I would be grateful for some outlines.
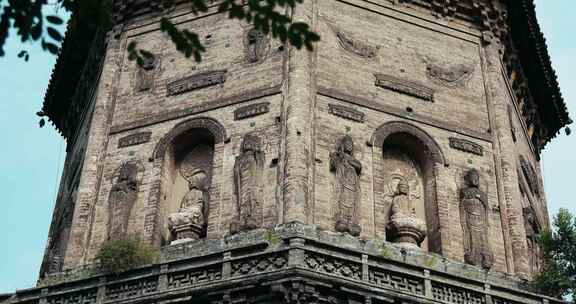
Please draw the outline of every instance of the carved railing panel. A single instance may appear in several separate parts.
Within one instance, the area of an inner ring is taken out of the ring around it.
[[[48,304],[92,304],[97,302],[97,289],[91,289],[83,291],[68,293],[69,294],[56,295],[48,298],[47,301]]]
[[[434,300],[449,304],[486,304],[485,296],[477,292],[458,287],[445,284],[433,283],[432,286],[432,291]]]
[[[194,287],[200,285],[217,281],[222,280],[222,273],[220,265],[199,269],[192,269],[169,274],[168,277],[168,289],[174,289],[188,287]]]
[[[492,303],[495,304],[520,304],[520,302],[518,302],[511,300],[498,297],[493,297],[492,299]]]
[[[424,295],[424,280],[385,270],[380,268],[374,267],[369,268],[368,276],[370,283],[374,284],[380,287],[387,288],[412,294],[417,295]]]
[[[362,278],[361,263],[347,260],[326,255],[314,252],[306,251],[304,258],[304,265],[305,267],[314,271],[356,280],[361,280]]]
[[[106,292],[105,301],[115,301],[137,297],[142,296],[156,292],[158,289],[158,280],[155,276],[154,278],[132,281],[111,285],[106,288]]]
[[[247,259],[240,260],[232,262],[231,266],[232,270],[232,276],[238,276],[272,271],[279,270],[285,268],[288,264],[288,259],[285,253],[275,253],[275,254],[263,256]]]

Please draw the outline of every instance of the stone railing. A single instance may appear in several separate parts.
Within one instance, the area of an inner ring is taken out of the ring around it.
[[[555,299],[523,291],[519,282],[504,274],[489,272],[467,265],[448,261],[440,256],[427,254],[417,251],[407,251],[387,243],[360,240],[351,236],[317,230],[315,227],[296,224],[287,224],[271,230],[258,230],[233,236],[220,240],[206,240],[181,244],[163,248],[160,263],[140,268],[118,275],[103,275],[25,290],[18,291],[6,303],[45,304],[81,304],[131,302],[171,303],[220,293],[224,294],[240,288],[254,288],[261,285],[271,286],[276,282],[298,279],[312,280],[329,284],[332,291],[337,288],[340,296],[348,291],[363,295],[368,303],[400,302],[466,304],[510,304],[563,303]],[[229,303],[225,301],[193,301],[193,303]],[[389,301],[379,302],[384,295]],[[316,303],[333,303],[321,301]]]

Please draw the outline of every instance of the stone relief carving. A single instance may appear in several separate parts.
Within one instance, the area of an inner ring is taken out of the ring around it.
[[[136,162],[129,162],[121,165],[119,172],[119,176],[111,188],[108,203],[109,222],[108,227],[108,239],[120,239],[126,237],[127,233],[129,220],[132,209],[137,200],[139,187],[138,176],[138,166]]]
[[[452,87],[465,86],[472,76],[474,71],[474,65],[469,65],[461,64],[450,66],[449,67],[434,63],[428,63],[426,73],[428,78],[441,84],[447,86]]]
[[[255,63],[263,61],[265,59],[270,46],[270,40],[268,36],[261,31],[255,29],[251,29],[246,33],[245,38],[245,53],[248,63]]]
[[[493,255],[488,241],[489,213],[488,199],[486,193],[480,189],[480,177],[479,172],[475,169],[470,169],[466,174],[464,178],[465,184],[460,193],[460,219],[464,234],[465,261],[470,264],[488,269],[492,268],[493,262]]]
[[[237,260],[231,264],[232,273],[230,274],[233,276],[238,276],[277,270],[281,269],[288,265],[288,260],[285,254],[274,254],[272,255],[264,256],[254,259]]]
[[[244,119],[261,115],[269,112],[270,110],[270,104],[269,102],[266,102],[262,103],[253,104],[245,106],[239,108],[234,111],[234,120],[240,120]]]
[[[408,182],[402,178],[399,181],[393,194],[391,214],[390,221],[387,227],[387,230],[393,242],[412,247],[419,247],[426,237],[427,231],[426,223],[422,220],[416,217],[416,211],[414,203],[410,198],[410,190]]]
[[[465,152],[473,154],[480,156],[483,156],[484,152],[483,147],[480,145],[471,141],[464,139],[451,137],[450,139],[449,137],[450,146],[451,148]]]
[[[336,224],[335,229],[339,232],[346,232],[354,236],[359,236],[361,232],[361,228],[359,224],[359,208],[361,191],[360,184],[360,176],[362,169],[362,165],[359,160],[354,157],[354,145],[353,140],[348,134],[338,142],[337,151],[330,154],[330,170],[335,172],[336,178],[334,185],[336,200]]]
[[[231,231],[233,234],[238,232],[261,228],[263,220],[262,216],[263,198],[263,175],[265,160],[265,155],[262,149],[261,139],[258,136],[249,134],[244,137],[241,147],[240,155],[236,157],[234,168],[234,179],[237,210],[237,218],[231,223]]]
[[[304,256],[304,267],[314,270],[314,271],[326,273],[334,275],[358,280],[362,279],[362,268],[360,264],[342,259],[337,258],[333,257],[329,257],[318,254],[311,252],[306,252]]]
[[[148,57],[144,56],[142,64],[138,66],[136,74],[135,87],[137,92],[149,91],[152,87],[154,83],[155,70],[158,64],[158,61],[154,55]]]
[[[55,214],[56,221],[54,225],[54,229],[50,236],[49,243],[50,244],[47,252],[47,256],[44,260],[41,273],[46,274],[57,273],[63,271],[64,261],[64,257],[67,246],[67,240],[72,223],[76,196],[76,191],[75,191],[65,203],[64,201],[62,208],[56,211]]]
[[[150,141],[151,136],[152,132],[143,132],[139,133],[133,134],[127,136],[120,139],[118,143],[118,148],[122,148],[132,146],[139,145]]]
[[[344,118],[350,120],[362,123],[365,121],[365,113],[359,111],[349,107],[339,105],[329,104],[329,112],[333,115]]]
[[[376,58],[378,49],[377,47],[371,46],[365,43],[351,37],[347,35],[340,31],[336,31],[336,36],[338,40],[339,45],[345,50],[360,57],[367,59],[372,59]]]
[[[72,159],[68,168],[69,175],[67,175],[63,190],[59,193],[58,202],[52,220],[52,224],[50,230],[48,242],[48,247],[45,253],[40,273],[41,277],[47,274],[58,273],[62,271],[64,266],[64,258],[67,247],[78,195],[78,190],[80,179],[80,174],[84,161],[84,157],[77,157]],[[75,155],[84,155],[85,146]]]
[[[182,94],[188,92],[212,86],[225,84],[227,71],[225,70],[219,70],[217,71],[211,71],[198,74],[194,75],[178,80],[168,83],[167,88],[167,93],[169,96]]]
[[[513,120],[514,110],[512,107],[512,105],[508,105],[507,108],[508,119],[510,127],[512,138],[515,143],[517,141],[516,130],[515,125]]]
[[[530,269],[532,274],[540,272],[541,267],[541,255],[540,248],[538,244],[538,236],[541,231],[536,215],[532,207],[528,207],[523,208],[524,223],[526,234],[527,243],[528,257]]]
[[[384,146],[383,157],[383,165],[382,172],[386,173],[384,177],[384,186],[383,190],[384,200],[390,211],[386,215],[386,236],[389,241],[399,243],[406,246],[415,248],[421,246],[426,249],[423,242],[426,237],[427,233],[423,180],[422,173],[413,159],[402,148]]]
[[[375,74],[376,80],[375,84],[376,86],[421,99],[432,102],[434,101],[434,90],[416,82],[405,80],[391,75],[379,74]]]
[[[532,193],[538,196],[540,195],[540,186],[536,172],[534,168],[526,159],[526,158],[521,155],[519,158],[522,171],[525,178]]]
[[[170,215],[168,219],[168,226],[172,236],[173,244],[188,240],[196,240],[201,238],[206,223],[208,202],[209,202],[209,185],[210,183],[208,174],[203,169],[196,169],[191,172],[187,170],[181,170],[181,173],[188,182],[188,191],[183,198],[178,212]]]

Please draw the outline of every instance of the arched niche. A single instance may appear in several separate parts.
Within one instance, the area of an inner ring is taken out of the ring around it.
[[[442,249],[440,225],[438,215],[437,190],[437,184],[438,167],[445,164],[445,159],[437,143],[424,131],[406,122],[390,122],[379,127],[375,132],[371,141],[373,149],[375,213],[375,225],[377,236],[389,239],[385,231],[391,215],[391,209],[397,184],[401,181],[406,182],[410,188],[409,198],[414,204],[416,217],[426,222],[427,236],[421,246],[423,250],[442,254]]]
[[[217,199],[217,196],[211,193],[214,185],[215,175],[220,173],[217,169],[217,159],[221,159],[222,146],[226,138],[225,129],[216,121],[209,118],[195,118],[178,124],[160,140],[156,147],[152,159],[154,166],[159,178],[153,187],[148,206],[146,229],[152,234],[146,237],[154,244],[167,244],[174,239],[173,231],[168,227],[168,217],[183,210],[183,200],[201,196],[189,193],[199,189],[192,189],[192,185],[198,181],[198,176],[205,176],[206,184],[202,189],[205,193],[205,203],[202,209],[204,220],[201,229],[198,233],[200,238],[206,238],[209,224],[208,219],[212,201]]]

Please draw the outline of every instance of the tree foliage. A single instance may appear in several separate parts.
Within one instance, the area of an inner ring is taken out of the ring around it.
[[[20,38],[21,42],[39,43],[43,50],[53,54],[59,54],[59,44],[64,38],[58,26],[63,24],[63,20],[56,14],[45,14],[51,7],[61,9],[73,15],[81,15],[87,13],[98,16],[98,21],[109,26],[111,18],[111,0],[53,0],[52,4],[46,0],[0,0],[0,57],[5,56],[4,47],[10,33],[14,33]],[[319,36],[311,30],[308,24],[300,22],[293,22],[290,14],[298,4],[305,0],[222,0],[218,7],[218,11],[227,13],[229,18],[245,21],[266,34],[271,33],[273,37],[285,43],[287,42],[299,49],[305,47],[309,50],[313,48],[313,43],[319,40]],[[197,34],[186,29],[180,29],[167,18],[160,18],[160,30],[168,35],[178,50],[188,57],[193,57],[197,61],[201,61],[202,53],[206,51]],[[139,49],[133,42],[128,48],[129,58],[142,63],[145,57],[149,55],[148,51]],[[207,4],[208,0],[187,0],[193,13],[197,14],[206,12],[210,9]],[[30,57],[27,51],[23,50],[17,56],[27,61]]]
[[[576,302],[576,217],[565,209],[560,209],[559,213],[555,217],[553,223],[554,227],[553,231],[549,229],[541,233],[539,241],[542,249],[544,262],[542,271],[534,280],[534,285],[538,292],[559,298],[565,297],[571,295]]]
[[[124,238],[126,239],[111,240],[104,243],[97,254],[96,258],[99,262],[99,270],[108,273],[120,273],[134,268],[140,266],[150,264],[156,261],[158,255],[156,251],[136,238]]]

